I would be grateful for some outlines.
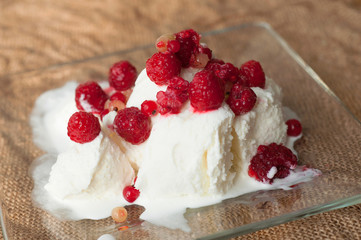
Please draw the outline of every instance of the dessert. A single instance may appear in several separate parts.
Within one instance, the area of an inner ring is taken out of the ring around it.
[[[165,35],[156,40],[157,51],[146,63],[146,67],[136,79],[136,69],[127,61],[121,61],[113,65],[109,72],[109,82],[68,83],[62,88],[50,91],[39,97],[30,120],[34,130],[34,142],[49,153],[37,161],[33,173],[35,184],[33,196],[38,205],[59,217],[69,219],[98,219],[110,216],[114,207],[136,204],[146,207],[141,219],[171,228],[189,229],[183,216],[185,209],[208,205],[249,192],[264,189],[285,188],[318,175],[319,171],[298,167],[292,141],[300,137],[300,125],[294,120],[290,121],[283,109],[281,89],[272,79],[266,78],[260,63],[253,60],[244,63],[239,69],[232,64],[213,58],[211,50],[204,44],[200,44],[200,35],[191,29],[174,34]]]

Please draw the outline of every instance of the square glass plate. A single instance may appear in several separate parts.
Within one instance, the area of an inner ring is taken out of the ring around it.
[[[28,174],[28,170],[32,161],[44,153],[32,143],[31,130],[29,124],[29,116],[36,98],[44,91],[61,86],[70,80],[84,81],[90,79],[105,79],[109,68],[116,61],[126,59],[135,64],[139,72],[145,66],[145,62],[155,51],[153,44],[107,54],[89,59],[57,65],[43,69],[5,76],[2,80],[3,86],[0,92],[2,97],[0,101],[2,127],[0,131],[1,148],[0,195],[2,214],[2,226],[5,239],[96,239],[103,234],[109,233],[118,238],[167,239],[187,239],[192,238],[211,239],[241,235],[279,224],[326,211],[361,203],[361,157],[360,150],[361,128],[360,121],[351,114],[318,76],[285,42],[269,25],[262,23],[251,23],[204,33],[202,41],[207,43],[216,57],[239,66],[248,59],[255,59],[261,62],[267,76],[271,77],[282,87],[284,95],[284,105],[294,110],[302,120],[304,130],[302,139],[297,142],[295,146],[299,154],[299,163],[321,170],[323,174],[309,182],[303,183],[290,190],[260,191],[233,198],[211,206],[195,209],[188,209],[185,214],[192,231],[188,233],[180,230],[173,230],[153,225],[138,219],[142,207],[128,207],[129,215],[126,231],[116,230],[121,225],[115,225],[110,218],[102,220],[60,221],[32,205],[31,198],[32,181]]]

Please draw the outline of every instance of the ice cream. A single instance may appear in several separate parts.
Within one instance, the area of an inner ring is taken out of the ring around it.
[[[77,144],[68,150],[59,154],[56,162],[52,168],[48,184],[45,185],[45,189],[52,195],[60,199],[82,198],[93,199],[112,198],[121,195],[124,187],[131,184],[135,176],[134,171],[130,164],[123,155],[118,146],[107,137],[101,133],[96,139],[91,142],[84,144]]]
[[[101,132],[95,139],[84,143],[70,141],[67,135],[67,121],[72,114],[78,111],[74,99],[78,83],[71,82],[61,88],[44,93],[36,102],[31,119],[34,135],[34,142],[43,149],[54,154],[36,161],[33,176],[35,181],[34,198],[38,205],[60,217],[68,219],[98,219],[108,217],[113,207],[130,204],[122,191],[128,186],[133,186],[141,193],[134,203],[145,207],[145,212],[140,216],[145,220],[171,228],[189,229],[183,216],[185,209],[208,205],[249,192],[264,189],[284,188],[317,175],[319,172],[312,170],[301,171],[292,167],[285,169],[275,165],[269,168],[266,177],[270,182],[265,181],[249,174],[249,167],[260,145],[281,144],[293,149],[293,142],[300,137],[287,136],[286,118],[282,104],[282,95],[280,87],[271,79],[248,86],[239,86],[241,92],[246,89],[255,95],[248,98],[255,102],[247,102],[241,115],[233,109],[238,106],[230,101],[238,101],[235,91],[238,82],[234,79],[226,84],[233,84],[228,100],[217,101],[219,91],[224,95],[224,90],[220,80],[236,69],[228,64],[220,63],[210,67],[199,66],[207,52],[204,45],[199,45],[194,62],[189,66],[184,67],[178,58],[183,60],[184,56],[178,57],[171,53],[153,55],[162,60],[183,66],[172,67],[169,71],[177,77],[176,83],[165,84],[166,79],[151,79],[158,74],[149,74],[149,63],[152,71],[157,71],[159,65],[147,60],[147,68],[140,73],[135,82],[132,93],[126,103],[126,109],[133,107],[142,109],[131,113],[143,115],[143,102],[151,100],[157,102],[159,114],[148,116],[151,128],[150,135],[135,144],[130,142],[117,130],[125,124],[139,134],[135,121],[116,123],[118,115],[123,109],[96,114],[100,118]],[[205,82],[199,78],[196,87],[194,81],[201,76],[209,77],[213,84],[201,86],[200,89],[208,88],[208,95],[199,95],[188,101],[189,89],[198,87]],[[87,89],[80,97],[83,112],[92,108],[87,104],[95,99],[87,93],[91,90]],[[216,94],[209,109],[199,109],[209,94]],[[104,83],[100,84],[109,95],[116,90]],[[194,104],[193,99],[198,99],[202,104]],[[113,76],[111,84],[119,80]],[[218,76],[210,71],[224,74]],[[128,80],[127,84],[131,85],[133,80]]]

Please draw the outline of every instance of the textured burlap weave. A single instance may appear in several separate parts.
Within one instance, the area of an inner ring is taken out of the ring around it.
[[[29,165],[36,156],[40,156],[42,152],[32,143],[28,118],[35,99],[42,92],[54,86],[59,86],[59,82],[74,78],[81,79],[83,69],[70,69],[71,73],[49,72],[41,78],[34,78],[32,70],[79,60],[153,42],[161,33],[172,32],[191,27],[201,32],[252,21],[264,21],[270,23],[320,76],[357,117],[361,120],[361,101],[358,96],[361,89],[360,73],[361,59],[361,4],[360,0],[338,1],[256,1],[199,1],[195,3],[191,1],[113,1],[65,1],[57,2],[44,0],[34,1],[11,1],[5,0],[0,2],[0,82],[2,86],[0,90],[0,155],[0,195],[9,221],[13,227],[10,232],[18,239],[49,239],[55,232],[47,232],[36,223],[49,223],[49,217],[44,218],[41,210],[31,207],[30,195],[32,182],[27,173]],[[361,239],[361,205],[349,207],[321,214],[277,226],[240,237],[246,239]],[[54,227],[54,231],[70,231],[65,236],[75,229],[70,226]],[[358,151],[355,147],[361,141],[357,138],[349,151]],[[19,206],[23,206],[24,211],[15,210]]]

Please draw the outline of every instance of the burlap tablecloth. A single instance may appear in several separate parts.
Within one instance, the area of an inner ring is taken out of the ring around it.
[[[187,28],[193,28],[200,32],[253,21],[264,21],[269,23],[301,56],[320,76],[346,105],[357,118],[361,119],[361,101],[359,97],[361,86],[361,12],[361,0],[329,1],[288,1],[284,0],[238,1],[170,1],[164,0],[142,1],[73,1],[69,0],[57,2],[44,0],[32,1],[2,0],[0,4],[0,84],[10,84],[8,76],[24,72],[92,57],[153,42],[160,34],[174,32]],[[246,239],[361,239],[361,206],[358,205],[321,214],[277,226],[240,237]],[[0,141],[1,162],[5,156],[4,147],[8,144],[15,144],[21,152],[23,148],[31,152],[38,152],[30,140],[12,143],[13,138],[2,134]],[[15,117],[11,106],[1,106],[0,127],[6,127],[6,121]],[[8,93],[3,91],[2,103],[11,98],[13,103],[24,104],[15,100]],[[14,167],[0,165],[1,173],[6,176],[7,171],[14,171]],[[27,230],[22,228],[21,222],[32,220],[19,217],[18,231],[23,233]],[[18,167],[19,175],[26,175],[27,168]],[[29,184],[30,178],[23,177],[16,180]],[[24,134],[31,134],[20,129],[13,129]],[[12,184],[1,179],[1,184]],[[19,203],[14,199],[8,205]]]

